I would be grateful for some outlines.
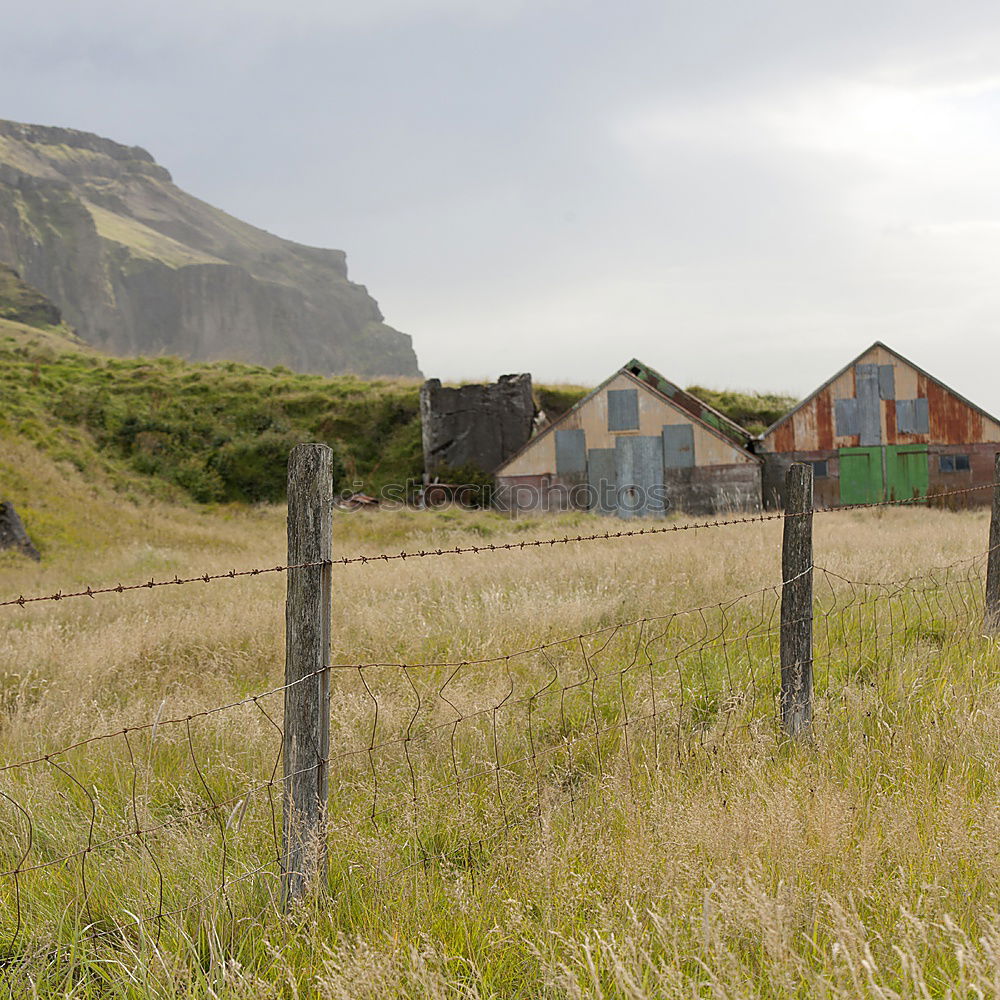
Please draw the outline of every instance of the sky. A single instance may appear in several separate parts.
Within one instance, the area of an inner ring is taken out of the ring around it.
[[[347,251],[350,278],[367,286],[392,326],[411,334],[426,376],[473,380],[529,370],[537,380],[595,384],[635,355],[678,383],[806,394],[875,340],[882,340],[988,409],[1000,413],[1000,7],[995,2],[704,0],[422,0],[173,0],[167,5],[115,0],[34,0],[5,21],[0,74],[0,118],[84,129],[148,149],[186,191],[283,237]]]

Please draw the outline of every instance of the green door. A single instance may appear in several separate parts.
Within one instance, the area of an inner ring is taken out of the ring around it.
[[[852,447],[839,449],[839,468],[840,499],[842,504],[856,504],[877,502],[884,498],[883,479],[883,448],[876,447]]]
[[[888,500],[899,500],[926,496],[929,488],[929,472],[928,449],[926,445],[899,445],[886,447],[886,475],[888,490]]]

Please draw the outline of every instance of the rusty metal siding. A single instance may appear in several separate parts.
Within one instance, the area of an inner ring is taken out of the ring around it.
[[[581,429],[565,429],[557,430],[555,435],[556,453],[556,474],[561,478],[580,478],[586,476],[586,449],[585,432]]]
[[[639,429],[639,405],[637,389],[612,389],[607,391],[608,431],[627,431]]]
[[[686,468],[695,466],[695,448],[693,428],[690,424],[680,424],[678,425],[664,425],[662,433],[662,443],[665,468],[672,469]]]
[[[817,447],[832,447],[834,435],[833,428],[833,419],[834,401],[831,393],[823,393],[815,400],[816,422],[816,435]]]
[[[794,450],[796,444],[793,425],[791,421],[787,421],[776,429],[772,436],[771,446],[771,450],[777,452],[786,452]]]
[[[984,436],[984,423],[982,415],[957,397],[925,376],[918,378],[918,394],[927,398],[929,406],[931,439],[936,443],[953,444],[982,441]]]
[[[884,413],[885,415],[885,425],[886,443],[891,444],[900,443],[899,440],[897,400],[893,399],[885,401]]]

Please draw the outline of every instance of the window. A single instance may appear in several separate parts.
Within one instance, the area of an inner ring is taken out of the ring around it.
[[[828,460],[817,460],[807,463],[813,466],[814,478],[828,478]]]
[[[940,466],[940,472],[946,473],[970,470],[970,459],[968,454],[943,454],[939,456]]]

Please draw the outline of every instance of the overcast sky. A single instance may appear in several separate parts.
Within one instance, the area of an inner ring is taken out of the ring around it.
[[[368,286],[391,325],[411,334],[426,375],[471,379],[529,370],[538,379],[595,383],[635,355],[680,383],[806,393],[875,339],[882,339],[990,410],[1000,411],[1000,6],[993,2],[815,2],[602,0],[174,0],[161,4],[91,0],[32,0],[5,19],[0,62],[0,117],[79,128],[148,148],[187,191],[285,238],[347,250],[351,278]]]

